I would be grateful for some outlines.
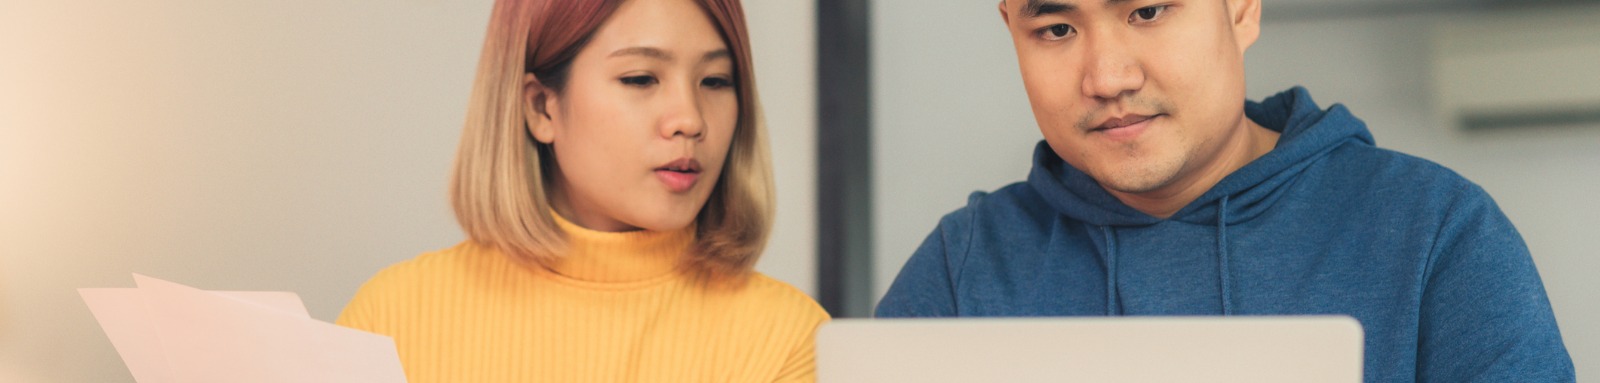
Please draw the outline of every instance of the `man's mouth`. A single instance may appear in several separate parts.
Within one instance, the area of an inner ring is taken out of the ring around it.
[[[1094,128],[1090,130],[1091,132],[1104,131],[1125,127],[1142,123],[1158,117],[1159,115],[1152,116],[1142,115],[1128,115],[1122,117],[1110,119],[1098,125]]]

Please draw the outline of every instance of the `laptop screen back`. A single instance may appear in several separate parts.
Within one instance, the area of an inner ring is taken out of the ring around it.
[[[1358,383],[1362,381],[1363,333],[1359,323],[1350,317],[1126,317],[1114,318],[855,319],[838,319],[819,329],[817,354],[819,382],[1303,382]]]

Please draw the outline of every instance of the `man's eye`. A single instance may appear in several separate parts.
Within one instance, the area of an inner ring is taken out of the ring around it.
[[[628,76],[620,79],[621,83],[625,85],[640,87],[653,85],[658,81],[655,77],[647,75],[642,75],[638,76]]]
[[[1042,39],[1053,41],[1061,40],[1074,34],[1075,30],[1072,26],[1065,24],[1055,24],[1040,30],[1037,32]]]
[[[1167,5],[1161,5],[1137,9],[1130,17],[1129,23],[1146,22],[1152,21],[1160,16],[1171,6]]]

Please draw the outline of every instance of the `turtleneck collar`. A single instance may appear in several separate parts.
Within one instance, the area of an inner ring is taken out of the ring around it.
[[[546,265],[553,272],[575,280],[598,283],[624,283],[645,281],[673,274],[682,264],[694,242],[695,225],[672,231],[657,231],[605,232],[588,229],[571,222],[558,214],[551,212],[559,228],[567,235],[568,249],[564,256]]]

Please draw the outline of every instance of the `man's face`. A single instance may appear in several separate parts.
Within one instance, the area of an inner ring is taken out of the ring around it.
[[[1233,134],[1242,134],[1246,125],[1243,115],[1244,92],[1243,53],[1258,35],[1258,16],[1237,10],[1254,0],[1004,0],[999,6],[1014,42],[1032,109],[1041,131],[1052,149],[1069,164],[1089,174],[1107,189],[1128,194],[1167,194],[1216,160]]]

